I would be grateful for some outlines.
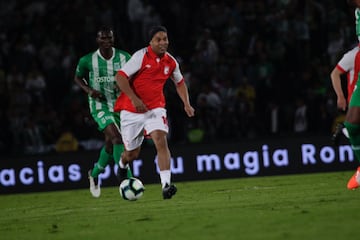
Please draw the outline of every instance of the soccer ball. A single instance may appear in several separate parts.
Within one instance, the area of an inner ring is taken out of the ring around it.
[[[140,198],[143,194],[145,189],[144,186],[140,180],[136,178],[132,177],[133,178],[129,178],[122,181],[119,187],[119,191],[122,198],[126,200],[133,201],[134,201]]]

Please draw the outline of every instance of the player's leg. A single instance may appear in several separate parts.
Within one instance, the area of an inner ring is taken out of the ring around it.
[[[90,187],[90,191],[93,197],[99,197],[101,193],[100,186],[98,182],[98,175],[102,172],[103,172],[105,168],[109,162],[112,158],[112,154],[107,153],[106,148],[106,146],[103,146],[100,152],[98,160],[94,165],[94,166],[90,171],[89,169],[88,175]]]
[[[357,160],[360,162],[360,96],[359,85],[359,81],[358,81],[356,90],[353,93],[346,116],[346,119],[344,123],[349,135],[349,140],[351,144],[352,149]],[[350,189],[354,189],[360,186],[360,168],[358,168],[354,175],[352,177],[349,181],[347,187]]]
[[[141,150],[141,149],[139,146],[138,148],[128,151],[125,148],[123,152],[122,152],[117,173],[117,177],[120,184],[124,179],[133,177],[132,172],[130,168],[130,164],[133,160],[137,159]]]
[[[133,177],[133,175],[130,166],[129,168],[129,164],[125,165],[124,165],[122,160],[121,162],[121,157],[123,152],[125,151],[124,146],[123,144],[115,144],[113,148],[114,148],[114,159],[120,159],[115,163],[117,164],[119,168],[126,169],[127,171],[127,175],[126,173],[127,178],[129,178]],[[121,163],[121,168],[120,166]],[[120,179],[119,181],[121,182]],[[124,175],[123,173],[122,175]]]
[[[124,146],[122,141],[122,137],[121,137],[119,125],[120,125],[120,114],[118,113],[113,113],[116,123],[110,125],[109,131],[107,134],[111,137],[113,145],[113,156],[115,164],[117,164],[119,167],[119,161],[120,163],[121,156],[124,151]],[[131,171],[130,167],[127,167],[127,177],[129,178],[133,176]]]
[[[150,133],[150,137],[151,136],[155,146],[156,147],[158,164],[160,172],[160,177],[162,188],[163,198],[165,199],[169,199],[174,195],[176,194],[177,190],[176,186],[173,184],[171,184],[171,168],[170,160],[171,156],[167,141],[167,133],[161,130],[155,130]]]
[[[347,121],[343,123],[348,131],[349,136],[349,140],[351,144],[352,149],[356,159],[359,161],[360,157],[360,125],[358,124],[354,124]],[[360,186],[360,167],[358,167],[357,170],[349,180],[347,185],[348,189],[354,189]],[[360,114],[360,110],[359,113],[357,114]]]
[[[113,146],[111,137],[108,133],[110,132],[111,125],[114,125],[115,121],[111,113],[103,110],[104,114],[98,114],[98,112],[93,112],[92,115],[93,118],[98,125],[98,129],[104,133],[105,139],[105,144],[100,151],[99,157],[97,161],[92,169],[88,171],[88,174],[91,194],[95,197],[99,197],[101,193],[100,187],[98,179],[99,174],[103,172],[105,168],[113,158]]]
[[[160,175],[162,187],[163,187],[167,184],[170,184],[170,180],[171,176],[170,171],[170,153],[167,142],[167,136],[166,132],[159,130],[154,130],[154,131],[150,133],[150,135],[153,141],[156,148],[157,153],[158,165],[160,171]]]
[[[120,134],[120,130],[116,124],[111,124],[106,127],[104,132],[106,137],[111,143],[111,150],[112,154],[115,164],[119,166],[119,162],[121,158],[121,156],[124,150],[124,146],[122,143],[121,135]],[[132,177],[132,175],[131,171],[129,167],[127,167],[127,173],[128,177]]]
[[[121,124],[120,122],[121,130],[121,134],[123,142],[126,143],[124,151],[121,153],[121,157],[119,159],[117,177],[120,183],[126,178],[132,177],[132,175],[129,164],[134,160],[138,158],[141,150],[141,145],[144,138],[142,133],[144,126],[143,119],[144,119],[142,114],[136,114],[126,111],[121,111],[120,115],[121,117]]]
[[[146,132],[150,134],[156,148],[157,154],[158,164],[160,172],[160,178],[162,187],[163,199],[170,199],[178,191],[175,185],[171,183],[171,164],[170,162],[171,156],[167,140],[167,134],[169,129],[168,125],[167,120],[166,110],[162,108],[152,109],[145,123],[145,128]]]

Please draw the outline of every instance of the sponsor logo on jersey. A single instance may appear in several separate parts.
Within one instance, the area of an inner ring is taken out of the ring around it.
[[[98,118],[102,118],[105,114],[105,112],[104,111],[100,111],[97,115]]]
[[[98,83],[113,82],[114,80],[114,76],[104,76],[100,77],[96,77],[95,76],[94,81]]]

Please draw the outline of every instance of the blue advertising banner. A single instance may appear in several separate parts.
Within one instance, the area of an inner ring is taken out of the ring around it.
[[[296,137],[292,138],[272,138],[261,140],[250,140],[237,142],[210,144],[174,145],[170,147],[172,155],[172,178],[174,182],[229,178],[239,178],[259,176],[279,175],[333,171],[354,170],[358,164],[351,149],[350,145],[346,144],[335,146],[329,141],[328,137]],[[62,190],[71,189],[88,188],[87,172],[97,160],[98,151],[81,151],[69,153],[56,153],[44,155],[2,158],[0,160],[0,194]],[[141,179],[143,183],[159,183],[156,153],[153,146],[145,146],[142,150],[140,157],[132,163],[132,168],[134,176]],[[100,176],[101,186],[114,186],[119,184],[115,176],[117,167],[112,163]]]

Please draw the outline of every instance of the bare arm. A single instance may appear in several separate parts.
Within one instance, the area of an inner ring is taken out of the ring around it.
[[[95,98],[102,100],[104,97],[101,92],[97,91],[98,90],[93,89],[88,85],[84,79],[77,76],[75,76],[74,79],[75,83],[83,89],[90,97]]]
[[[137,112],[144,112],[148,111],[147,107],[145,105],[142,101],[135,93],[130,86],[128,79],[121,75],[117,73],[115,77],[117,84],[122,92],[127,95],[130,99]]]
[[[181,84],[177,85],[176,89],[178,94],[182,101],[184,105],[184,109],[188,116],[188,117],[192,117],[196,114],[194,114],[195,111],[191,105],[189,100],[189,96],[187,86],[184,80]]]
[[[344,95],[341,84],[341,80],[340,76],[344,73],[339,70],[339,69],[335,67],[331,73],[330,75],[332,83],[332,85],[337,96],[337,104],[338,108],[344,111],[345,111],[347,106],[347,102]]]

